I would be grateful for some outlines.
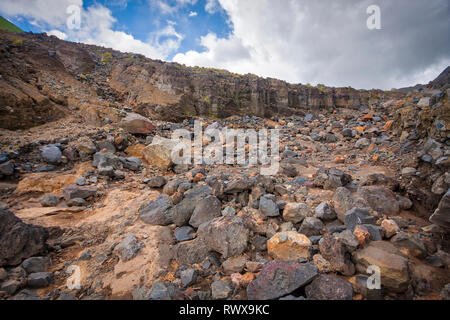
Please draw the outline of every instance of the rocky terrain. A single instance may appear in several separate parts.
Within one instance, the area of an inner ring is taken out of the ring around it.
[[[236,75],[223,70],[187,67],[93,46],[66,42],[40,34],[14,34],[2,30],[0,37],[0,298],[62,300],[78,299],[193,300],[226,299],[332,299],[347,300],[378,299],[450,299],[450,115],[448,69],[434,82],[410,90],[386,91],[291,84],[275,79],[263,79],[253,75]],[[280,129],[280,172],[273,176],[260,175],[260,165],[175,165],[170,156],[173,146],[167,139],[177,129],[194,130],[194,120],[202,120],[204,127],[243,129]],[[380,269],[381,287],[373,289],[370,285],[374,265]]]

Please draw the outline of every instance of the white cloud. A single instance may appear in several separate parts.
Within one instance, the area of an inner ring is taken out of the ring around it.
[[[205,6],[205,11],[210,14],[213,14],[219,11],[220,9],[220,5],[218,1],[219,0],[207,0]]]
[[[218,38],[212,34],[208,34],[199,40],[206,49],[202,52],[191,51],[175,55],[174,61],[191,65],[218,67],[241,73],[253,73],[263,76],[283,79],[295,83],[322,83],[333,86],[352,86],[358,88],[378,88],[389,89],[393,87],[409,86],[418,82],[426,83],[439,74],[450,62],[450,43],[441,39],[449,39],[449,20],[447,0],[424,1],[420,0],[376,1],[381,8],[382,30],[368,30],[366,26],[367,15],[366,9],[374,1],[330,0],[313,1],[303,0],[218,0],[229,17],[232,33],[224,38]]]
[[[189,17],[194,17],[198,15],[198,13],[194,11],[190,11],[189,13]]]
[[[125,9],[127,6],[129,1],[132,1],[130,0],[105,0],[104,4],[106,5],[104,6],[114,6],[122,8],[120,9]]]
[[[52,35],[57,37],[62,40],[66,40],[67,38],[67,34],[58,30],[52,30],[48,32],[46,32],[48,36],[52,36]]]
[[[56,27],[60,27],[65,24],[67,18],[66,9],[71,5],[82,6],[83,2],[82,0],[32,0],[34,1],[26,0],[2,0],[0,3],[0,12],[7,17],[19,17],[19,16],[34,20],[36,23],[45,24]]]
[[[98,45],[126,52],[132,52],[142,54],[150,58],[157,59],[167,59],[168,55],[177,50],[180,46],[183,36],[175,30],[175,24],[168,21],[166,26],[150,35],[147,41],[141,41],[130,34],[119,30],[114,30],[114,25],[116,21],[109,9],[101,5],[97,4],[91,6],[86,9],[82,8],[83,3],[82,0],[39,0],[32,2],[25,0],[3,0],[0,3],[0,13],[6,16],[13,17],[25,17],[31,22],[45,29],[50,30],[48,33],[56,36],[62,39]],[[73,5],[78,5],[81,10],[81,25],[79,30],[70,30],[67,28],[66,21],[69,16],[66,12],[68,6]]]
[[[148,2],[151,8],[157,8],[162,14],[171,15],[177,14],[179,10],[187,6],[191,6],[196,4],[198,0],[176,0],[174,4],[172,5],[166,0],[148,0]]]

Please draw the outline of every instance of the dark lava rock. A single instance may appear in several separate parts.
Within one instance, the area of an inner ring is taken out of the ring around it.
[[[155,225],[167,225],[171,223],[171,218],[169,214],[168,215],[169,210],[172,206],[172,202],[170,198],[167,194],[162,194],[154,201],[152,201],[146,205],[143,205],[139,210],[141,220],[148,224]]]
[[[85,199],[95,195],[98,190],[96,187],[85,186],[71,185],[66,187],[62,190],[66,201],[77,198]]]
[[[22,260],[39,254],[45,252],[46,248],[45,243],[48,237],[48,233],[45,228],[24,223],[21,219],[17,218],[12,212],[4,210],[0,210],[0,266],[9,265],[16,265],[21,264]]]
[[[349,282],[339,278],[331,275],[322,274],[315,279],[312,283],[305,288],[306,295],[308,299],[313,300],[352,300],[353,296],[353,287]]]
[[[266,300],[275,299],[286,295],[307,284],[318,275],[318,269],[312,264],[299,264],[291,262],[277,260],[266,263],[256,279],[251,282],[250,283],[247,288],[247,296],[249,300]]]

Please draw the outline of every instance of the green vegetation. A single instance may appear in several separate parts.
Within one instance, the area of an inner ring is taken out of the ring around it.
[[[23,44],[23,39],[18,38],[14,40],[13,43],[14,46],[19,46]]]
[[[112,57],[111,53],[107,52],[103,54],[102,62],[105,63],[106,63],[112,59]]]
[[[0,16],[0,30],[7,30],[13,32],[17,32],[21,33],[25,32],[7,20]]]
[[[212,104],[211,103],[210,99],[209,98],[205,96],[203,99],[203,102],[207,104],[208,105]]]

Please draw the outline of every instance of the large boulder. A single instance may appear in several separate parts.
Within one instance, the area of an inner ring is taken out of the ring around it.
[[[189,224],[194,227],[197,228],[202,224],[210,221],[216,218],[221,216],[221,202],[217,197],[213,196],[208,196],[197,203],[194,210],[192,215],[189,221]]]
[[[49,163],[55,164],[59,164],[61,162],[61,158],[62,154],[60,149],[55,145],[48,145],[41,148],[41,155],[44,160]]]
[[[128,132],[132,134],[150,134],[155,128],[153,124],[151,123],[149,119],[136,113],[128,113],[126,117],[121,121],[120,126]]]
[[[430,218],[430,222],[431,222],[437,225],[450,229],[450,189],[448,189],[448,190],[441,200],[438,207]]]
[[[144,158],[150,165],[163,169],[167,169],[171,167],[174,163],[174,159],[180,155],[176,152],[180,142],[178,141],[157,136],[153,138],[152,143],[143,150],[143,154]]]
[[[24,223],[10,211],[0,210],[0,266],[14,266],[20,264],[24,259],[41,254],[46,250],[45,243],[48,237],[48,233],[45,228]]]
[[[207,222],[199,226],[198,231],[198,236],[211,251],[215,251],[222,254],[223,259],[230,257],[235,256],[243,253],[247,247],[249,235],[249,231],[245,226],[241,217],[235,216],[227,216],[225,217],[217,218],[209,222]]]
[[[275,234],[267,243],[268,255],[277,260],[293,261],[296,262],[301,258],[305,259],[309,259],[311,256],[310,250],[311,246],[311,242],[308,237],[303,234],[298,233],[294,231],[286,231]]]
[[[209,186],[199,185],[184,193],[184,198],[181,202],[176,205],[171,209],[169,214],[171,218],[173,223],[180,227],[186,224],[190,219],[193,213],[197,206],[202,207],[203,205],[201,200],[211,195],[212,190]]]
[[[96,152],[98,153],[94,154],[93,161],[93,166],[97,168],[99,175],[113,176],[115,170],[121,170],[123,167],[122,162],[121,162],[119,157],[111,153],[105,152]]]
[[[259,209],[265,216],[270,217],[274,217],[279,215],[279,209],[276,203],[271,199],[265,196],[264,196],[260,198],[259,203]]]
[[[312,264],[300,264],[292,262],[282,261],[277,260],[266,263],[256,279],[251,282],[250,283],[247,288],[247,296],[249,300],[266,300],[275,299],[284,296],[309,283],[318,275],[318,269]]]
[[[234,180],[228,183],[225,188],[224,192],[230,194],[243,192],[252,189],[255,183],[255,181],[251,179],[241,179],[239,180]]]
[[[322,274],[314,280],[310,285],[306,286],[305,290],[307,298],[311,300],[352,300],[353,296],[353,289],[352,284],[347,281],[332,275]]]
[[[345,222],[345,214],[350,210],[354,208],[368,208],[369,204],[363,199],[351,193],[351,191],[344,187],[340,187],[336,189],[332,200],[335,212],[338,218],[341,222]]]
[[[0,166],[0,178],[4,176],[10,176],[14,174],[14,170],[15,170],[14,164],[10,161],[6,161],[8,162],[1,163]]]
[[[210,250],[199,238],[195,238],[195,239],[178,243],[175,248],[175,259],[180,265],[184,264],[189,265],[197,263],[201,263],[207,257]]]
[[[87,186],[69,185],[71,186],[64,187],[62,190],[65,200],[67,201],[78,198],[79,199],[85,199],[95,195],[98,190],[96,187]]]
[[[373,265],[380,267],[381,277],[381,285],[389,291],[400,293],[405,291],[408,287],[410,279],[408,271],[408,260],[392,243],[384,241],[371,241],[364,249],[353,252],[353,261],[355,262],[357,271],[366,275],[368,267]]]
[[[173,222],[169,210],[173,204],[171,198],[166,194],[161,194],[157,199],[141,206],[139,210],[139,215],[141,220],[146,223],[152,225],[159,225],[163,226],[168,225]]]
[[[309,216],[311,216],[311,211],[308,205],[304,203],[295,203],[291,202],[286,204],[283,211],[283,219],[286,221],[294,223],[294,224],[299,223],[305,218]]]
[[[133,235],[128,235],[122,242],[117,245],[114,249],[120,256],[122,261],[127,261],[133,259],[144,245],[143,243],[138,241],[136,237]]]
[[[320,254],[329,262],[331,270],[342,274],[348,276],[355,274],[355,267],[351,261],[351,257],[343,240],[340,238],[332,234],[326,234],[319,242],[319,246]]]
[[[315,187],[319,187],[328,190],[333,190],[340,187],[344,187],[352,181],[352,177],[345,173],[340,170],[336,169],[320,168],[313,176],[314,179],[313,183]]]
[[[399,213],[401,208],[400,204],[396,196],[392,191],[385,187],[381,186],[363,186],[358,188],[357,195],[366,201],[372,209],[381,214],[391,215],[395,215]]]

